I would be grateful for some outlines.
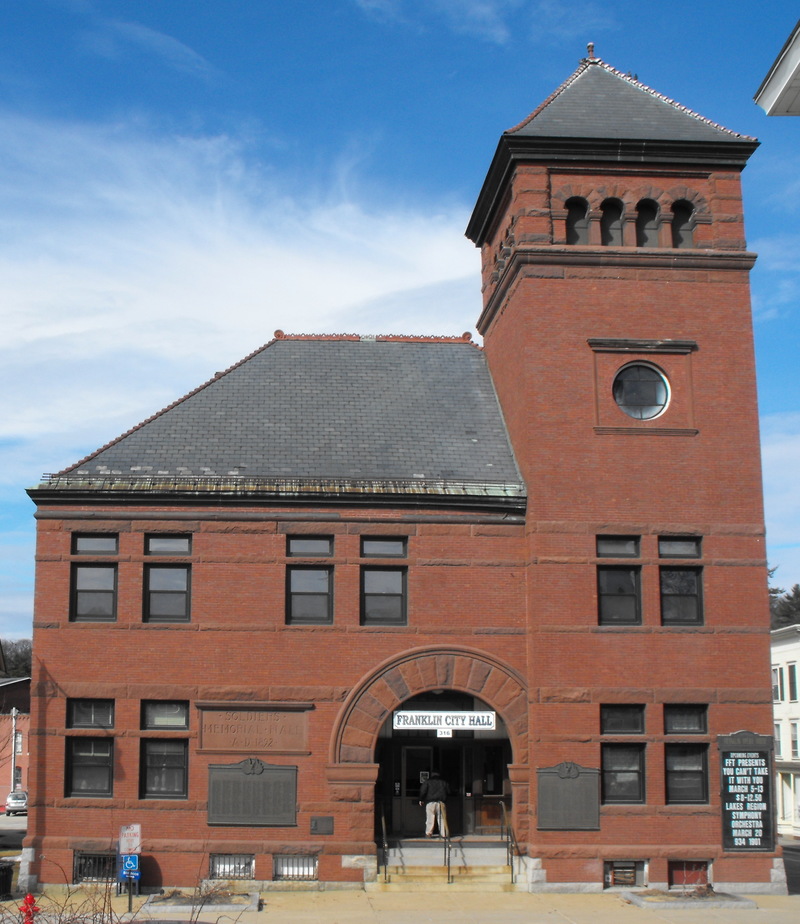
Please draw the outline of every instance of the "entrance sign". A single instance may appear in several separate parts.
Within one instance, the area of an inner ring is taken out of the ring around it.
[[[774,745],[772,737],[743,732],[719,738],[722,800],[723,847],[730,851],[774,850],[775,844],[771,768],[771,752]]]
[[[496,730],[496,713],[492,711],[459,712],[441,711],[434,712],[414,711],[396,711],[393,716],[393,729],[398,730]]]
[[[141,825],[137,824],[121,825],[119,839],[119,853],[124,855],[137,854],[141,853]]]

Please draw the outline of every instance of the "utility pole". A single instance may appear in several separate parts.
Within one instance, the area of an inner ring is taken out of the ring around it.
[[[11,781],[10,790],[11,792],[15,791],[16,773],[16,738],[17,716],[20,712],[16,707],[12,707],[11,715],[12,717],[11,754]]]

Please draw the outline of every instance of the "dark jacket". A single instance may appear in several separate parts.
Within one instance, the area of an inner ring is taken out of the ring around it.
[[[429,802],[441,802],[445,801],[449,793],[449,788],[447,783],[437,775],[429,778],[422,783],[419,796],[420,801]]]

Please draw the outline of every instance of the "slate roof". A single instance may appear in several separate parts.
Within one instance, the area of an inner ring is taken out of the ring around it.
[[[506,133],[527,136],[554,136],[607,139],[665,139],[690,142],[734,142],[754,139],[736,133],[705,118],[643,84],[635,77],[624,74],[597,58],[591,57],[583,60],[575,72],[546,100],[524,120]]]
[[[45,487],[68,490],[83,485],[88,489],[214,490],[221,485],[240,489],[299,492],[323,487],[332,492],[467,494],[519,497],[525,494],[482,349],[469,341],[469,335],[459,338],[280,337],[101,449],[50,479]]]

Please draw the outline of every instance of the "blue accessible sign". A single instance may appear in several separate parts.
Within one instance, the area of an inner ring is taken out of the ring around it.
[[[121,855],[122,867],[122,871],[124,874],[135,873],[139,871],[139,856],[136,854]]]

